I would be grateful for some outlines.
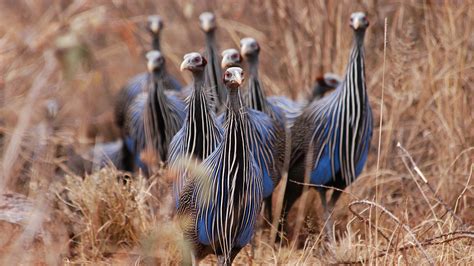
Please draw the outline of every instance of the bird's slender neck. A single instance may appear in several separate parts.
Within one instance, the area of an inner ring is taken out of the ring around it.
[[[166,71],[166,70],[163,65],[161,68],[161,69],[153,71],[152,74],[152,81],[156,83],[162,80],[165,75]]]
[[[254,77],[252,78],[258,79],[259,75],[258,66],[259,68],[259,60],[258,55],[253,55],[255,56],[251,56],[247,57],[247,59],[249,66],[249,73],[250,77]]]
[[[209,61],[206,67],[207,69],[209,80],[209,86],[213,87],[212,94],[214,95],[211,97],[217,97],[212,100],[216,111],[220,108],[220,107],[226,100],[226,96],[227,92],[224,87],[221,80],[221,71],[218,60],[217,47],[215,39],[215,30],[210,30],[212,31],[206,32],[206,53]]]
[[[203,89],[205,80],[204,75],[204,71],[194,71],[193,74],[193,90],[188,107],[188,112],[185,124],[186,132],[185,130],[186,138],[185,136],[187,154],[191,155],[201,160],[207,157],[214,149],[218,143],[218,138],[219,134],[212,111],[211,107],[208,103],[205,92]]]
[[[239,89],[230,88],[228,95],[228,110],[226,116],[224,142],[225,149],[228,154],[226,157],[233,158],[239,167],[233,170],[237,172],[229,176],[230,180],[235,179],[235,187],[237,194],[241,193],[245,190],[243,187],[249,177],[247,172],[249,168],[250,160],[250,149],[248,133],[249,134],[247,111],[243,105],[242,102]]]
[[[365,29],[354,31],[354,39],[349,61],[342,86],[338,87],[337,95],[338,103],[328,101],[328,103],[336,103],[331,106],[337,115],[337,126],[329,130],[336,132],[335,136],[328,133],[328,139],[332,138],[337,143],[337,138],[340,142],[338,145],[339,152],[340,172],[345,184],[350,184],[357,176],[357,166],[358,162],[364,155],[364,150],[368,149],[371,138],[372,122],[372,115],[365,84],[364,46],[363,45]],[[334,166],[331,166],[334,174]]]
[[[365,30],[355,30],[354,35],[353,46],[351,51],[348,68],[347,67],[345,78],[345,86],[342,86],[343,93],[347,96],[344,97],[354,97],[360,100],[361,105],[365,105],[367,96],[366,92],[365,75],[364,45]]]
[[[365,37],[365,30],[358,30],[354,31],[354,41],[359,47],[363,48],[364,41]]]
[[[160,33],[152,33],[152,49],[155,50],[161,51],[160,38]]]
[[[316,100],[322,98],[323,94],[324,94],[324,90],[322,85],[318,84],[314,86],[312,96],[312,100]]]
[[[256,56],[251,56],[247,58],[249,69],[249,90],[248,105],[253,109],[267,113],[267,107],[265,94],[261,86],[259,78],[258,66],[259,64],[258,55]]]
[[[205,79],[204,75],[204,71],[196,71],[192,73],[193,77],[194,85],[194,91],[197,93],[201,92],[202,88],[204,85]]]
[[[163,77],[163,70],[158,72],[153,72],[151,83],[151,89],[149,93],[149,99],[150,105],[159,105],[161,109],[163,105],[164,106],[166,100],[166,96],[164,93],[165,88]],[[160,116],[166,116],[165,112],[155,112]],[[152,107],[156,109],[157,106]]]
[[[215,47],[215,30],[211,30],[211,31],[205,33],[206,39],[206,48],[209,49],[214,49]]]
[[[171,125],[170,122],[170,115],[167,98],[164,92],[163,69],[162,71],[154,73],[151,82],[151,90],[150,88],[145,112],[146,112],[145,118],[146,122],[145,130],[149,130],[150,136],[162,136],[160,137],[151,139],[153,145],[160,153],[160,157],[163,161],[166,157],[167,153],[165,141],[166,141],[165,137]]]
[[[230,113],[239,114],[242,107],[243,106],[242,101],[240,95],[240,90],[236,88],[231,88],[227,91],[229,91],[228,96],[228,103]]]

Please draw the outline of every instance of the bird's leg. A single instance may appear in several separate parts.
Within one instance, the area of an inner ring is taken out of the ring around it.
[[[265,203],[260,211],[260,215],[258,216],[257,223],[255,228],[255,232],[252,238],[251,239],[250,246],[251,244],[250,256],[252,260],[254,259],[256,255],[256,251],[258,248],[257,246],[260,241],[262,238],[263,228],[262,230],[264,222],[265,223],[264,219],[265,221],[264,213],[266,213],[267,203],[266,205],[266,200],[265,198]]]
[[[272,221],[272,195],[271,195],[264,200],[265,204],[264,203],[265,213],[265,218],[266,222],[271,223]]]
[[[325,224],[325,230],[328,236],[331,241],[333,240],[333,222],[331,218],[331,215],[332,207],[331,210],[327,207],[329,207],[327,203],[326,196],[326,191],[328,191],[324,188],[318,188],[318,190],[324,210],[324,214],[323,216]]]
[[[250,252],[250,259],[251,257],[252,261],[255,256],[257,242],[256,237],[257,239],[258,235],[256,232],[253,237],[251,239],[250,243],[251,247]],[[256,227],[259,228],[259,226]]]
[[[329,204],[330,211],[332,212],[334,208],[337,201],[342,194],[342,191],[338,189],[334,189],[332,194],[331,197]]]
[[[194,255],[193,253],[191,256],[191,258],[192,266],[198,266],[199,264],[199,262]]]
[[[122,154],[122,169],[119,169],[129,172],[133,172],[134,168],[134,160],[132,152],[129,149],[126,144],[126,141],[124,137],[123,141]]]
[[[232,260],[234,259],[230,258],[225,257],[227,256],[222,255],[218,255],[217,258],[217,265],[220,266],[228,266],[232,265]]]
[[[242,248],[238,247],[234,247],[231,252],[230,262],[229,265],[232,265],[233,262],[236,257]],[[253,265],[253,262],[252,263]]]
[[[303,190],[303,186],[299,184],[297,184],[289,180],[288,179],[287,184],[287,185],[285,190],[283,208],[281,216],[281,223],[280,221],[278,230],[283,234],[289,232],[286,228],[288,215],[292,207],[297,200],[301,195]],[[277,235],[277,240],[281,241],[284,238],[278,234]]]

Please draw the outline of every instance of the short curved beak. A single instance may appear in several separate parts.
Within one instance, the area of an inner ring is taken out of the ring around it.
[[[221,68],[224,69],[225,69],[231,66],[232,62],[229,58],[230,57],[224,56],[226,57],[223,57],[221,64]]]
[[[241,48],[241,55],[248,55],[252,52],[250,46],[251,45],[245,44],[243,44]]]
[[[147,68],[149,72],[153,72],[154,71],[158,68],[158,64],[156,62],[152,61],[148,61],[147,64]]]
[[[201,22],[201,27],[204,32],[210,32],[208,31],[212,30],[213,27],[211,21],[207,20]]]
[[[183,71],[189,68],[188,60],[184,60],[181,64],[180,67],[180,71]]]
[[[155,20],[150,22],[150,29],[153,33],[158,34],[160,31],[160,25],[159,21]]]
[[[361,23],[362,22],[358,19],[354,19],[352,23],[352,26],[354,30],[356,30],[360,27]]]
[[[236,72],[235,77],[232,81],[232,82],[237,84],[240,85],[242,84],[244,79],[243,76],[239,73],[237,73]]]

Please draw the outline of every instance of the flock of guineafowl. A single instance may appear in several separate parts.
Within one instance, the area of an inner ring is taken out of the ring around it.
[[[250,242],[263,205],[267,219],[272,220],[272,193],[286,170],[288,177],[284,197],[283,222],[289,210],[302,193],[305,181],[317,186],[326,219],[330,221],[330,214],[342,191],[356,179],[365,165],[372,136],[372,114],[366,89],[364,55],[364,36],[369,23],[364,13],[359,12],[351,14],[349,24],[353,32],[353,42],[344,78],[329,73],[318,80],[308,102],[295,101],[283,96],[266,96],[259,75],[259,44],[254,38],[243,38],[240,42],[240,50],[228,49],[219,54],[215,37],[216,19],[211,12],[200,14],[200,26],[206,37],[204,54],[193,52],[184,55],[180,70],[191,72],[193,83],[183,87],[167,72],[165,55],[161,50],[160,39],[163,23],[159,16],[149,16],[147,28],[152,37],[152,48],[146,55],[148,72],[134,77],[119,93],[115,108],[116,121],[121,130],[123,144],[120,149],[109,149],[104,145],[103,153],[120,169],[126,171],[141,171],[146,175],[152,174],[152,164],[163,162],[176,173],[173,188],[176,212],[184,236],[190,245],[193,264],[209,254],[216,254],[219,264],[230,265],[241,249]],[[326,199],[327,187],[335,187],[330,199]],[[158,160],[147,160],[143,154],[154,154]],[[330,235],[332,227],[331,222],[325,227]],[[203,171],[196,170],[195,161],[199,166]]]

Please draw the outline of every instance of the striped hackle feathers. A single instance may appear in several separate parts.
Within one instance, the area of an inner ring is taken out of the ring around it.
[[[365,77],[364,52],[363,44],[366,25],[358,20],[365,20],[365,15],[356,12],[352,17],[351,21],[358,24],[354,31],[354,41],[344,79],[341,85],[337,87],[336,91],[326,97],[314,102],[306,108],[304,113],[296,123],[293,130],[294,138],[290,168],[303,158],[299,155],[307,152],[308,143],[312,143],[314,149],[313,170],[311,176],[311,184],[328,184],[339,175],[346,187],[351,184],[361,172],[366,160],[372,134],[372,114],[367,93]]]
[[[223,135],[221,126],[217,123],[214,111],[211,107],[204,80],[204,71],[207,61],[198,53],[190,53],[185,55],[181,66],[181,70],[187,70],[191,72],[193,76],[193,90],[189,100],[186,117],[182,127],[174,137],[170,145],[169,162],[170,167],[177,172],[177,177],[174,183],[173,189],[177,206],[178,206],[179,196],[187,178],[188,174],[187,168],[179,166],[180,160],[188,161],[192,159],[196,159],[200,161],[208,157],[216,148],[221,141]]]

